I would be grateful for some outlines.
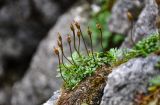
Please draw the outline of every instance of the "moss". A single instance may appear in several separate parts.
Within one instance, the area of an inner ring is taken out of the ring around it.
[[[80,53],[73,53],[72,55],[72,60],[74,61],[74,64],[64,63],[66,64],[60,64],[59,67],[61,70],[61,75],[66,82],[64,83],[64,87],[67,89],[72,90],[84,79],[89,76],[92,76],[98,67],[100,67],[103,65],[113,66],[117,66],[133,58],[141,56],[145,57],[146,56],[151,53],[156,52],[160,50],[160,38],[158,34],[154,34],[156,35],[152,35],[147,38],[143,39],[143,40],[138,42],[132,49],[110,49],[109,51],[105,52],[93,52],[91,53],[87,56],[85,56]],[[69,58],[67,59],[71,59],[71,58]],[[158,64],[157,66],[159,66]]]
[[[89,77],[88,77],[79,83],[77,87],[76,87],[71,91],[65,90],[67,89],[62,89],[62,92],[60,97],[57,103],[57,105],[80,105],[84,103],[88,105],[99,105],[101,100],[102,94],[103,96],[103,91],[104,87],[106,84],[106,76],[111,72],[111,68],[109,67],[103,66],[96,70],[95,74]]]

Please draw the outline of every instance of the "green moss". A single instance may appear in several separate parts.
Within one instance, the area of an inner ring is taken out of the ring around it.
[[[149,36],[151,37],[146,38],[141,41],[138,42],[133,49],[139,52],[139,55],[146,56],[152,52],[157,51],[159,48],[160,50],[160,36],[157,34],[153,35]]]
[[[105,52],[94,52],[94,54],[93,56],[90,52],[89,56],[86,56],[83,54],[82,53],[80,57],[77,53],[73,53],[73,58],[75,62],[75,64],[71,64],[65,63],[66,67],[65,68],[63,64],[59,65],[62,71],[62,74],[64,78],[67,82],[64,84],[65,88],[70,89],[74,89],[74,87],[78,84],[85,78],[88,76],[90,76],[94,73],[97,68],[103,65],[106,65],[111,66],[115,64],[120,61],[125,62],[133,58],[140,56],[146,56],[149,54],[158,50],[160,50],[160,38],[158,34],[154,34],[156,35],[152,35],[147,38],[143,39],[143,40],[138,42],[131,50],[127,49],[110,49],[109,51]],[[69,59],[71,59],[70,57]]]

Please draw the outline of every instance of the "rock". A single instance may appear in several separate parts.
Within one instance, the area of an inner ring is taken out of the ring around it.
[[[112,9],[112,12],[111,17],[108,23],[110,31],[113,32],[124,34],[127,34],[129,29],[131,25],[129,21],[128,20],[127,15],[127,11],[132,11],[130,12],[134,13],[136,19],[137,17],[137,16],[141,10],[141,9],[144,5],[144,0],[117,0],[117,1],[114,5]]]
[[[121,48],[130,48],[134,45],[133,44],[145,37],[154,33],[157,33],[158,31],[158,30],[155,24],[156,18],[159,14],[158,15],[159,10],[156,3],[155,4],[155,0],[131,0],[133,1],[127,0],[118,0],[115,4],[112,9],[112,13],[111,18],[108,23],[109,24],[109,28],[111,32],[114,32],[122,34],[127,36],[124,42],[122,43]],[[132,14],[134,18],[133,24],[128,20],[127,15],[127,11],[130,11]],[[131,35],[131,30],[132,32],[132,38]]]
[[[160,71],[155,68],[154,67],[160,57],[153,55],[146,58],[137,58],[133,59],[122,65],[112,70],[114,71],[110,74],[109,73],[107,84],[104,90],[104,94],[102,98],[101,105],[133,105],[134,98],[137,92],[138,93],[145,93],[147,92],[147,88],[149,84],[149,82],[148,81],[155,76],[159,74],[160,74]]]
[[[133,46],[133,42],[131,41],[131,37],[134,42],[135,43],[142,39],[143,38],[149,35],[151,35],[155,33],[158,33],[158,29],[155,23],[156,23],[156,18],[159,14],[158,13],[160,10],[158,10],[158,8],[155,2],[153,1],[155,0],[148,0],[147,2],[146,0],[146,4],[144,8],[139,16],[138,20],[136,21],[134,26],[133,27],[132,32],[133,30],[132,34],[132,38],[131,35],[131,34],[130,32],[127,38],[126,38],[121,47],[124,48],[129,47],[127,48],[131,48]]]
[[[42,105],[56,105],[56,103],[60,95],[60,90],[54,92],[52,97],[45,103]]]
[[[5,91],[7,87],[8,88],[11,89],[13,84],[17,81],[21,79],[27,71],[29,67],[31,59],[36,50],[39,43],[47,34],[51,26],[54,25],[60,15],[68,9],[76,0],[72,0],[68,1],[64,0],[59,0],[57,3],[57,0],[10,0],[1,0],[0,3],[0,48],[1,46],[0,53],[0,92],[1,90],[4,95],[6,93],[6,97],[4,101],[0,100],[0,105],[9,105],[10,101],[11,93],[9,93]],[[65,7],[65,9],[63,8],[61,7]],[[11,90],[8,91],[11,92]]]
[[[57,61],[57,56],[53,54],[53,46],[57,46],[57,33],[58,31],[61,32],[63,40],[64,50],[66,56],[70,55],[68,45],[65,39],[66,39],[66,34],[71,33],[70,28],[70,23],[73,22],[74,19],[77,19],[82,22],[85,21],[86,17],[83,18],[79,17],[84,15],[87,16],[87,13],[82,13],[86,10],[82,10],[86,8],[86,4],[84,2],[84,4],[77,7],[72,8],[69,12],[65,13],[62,17],[59,18],[59,20],[56,24],[50,31],[48,35],[40,44],[36,53],[26,74],[23,79],[15,84],[12,90],[12,105],[38,105],[44,103],[52,94],[52,92],[60,88],[60,79],[56,77],[57,73],[56,68],[57,70],[58,59]],[[82,48],[84,47],[82,46],[81,46]]]

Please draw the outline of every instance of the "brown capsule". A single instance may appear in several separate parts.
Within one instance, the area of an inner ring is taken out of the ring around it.
[[[62,44],[61,41],[57,40],[57,43],[60,48],[62,48]]]
[[[54,47],[54,53],[57,55],[59,55],[59,51],[58,48]]]
[[[89,28],[89,26],[87,31],[89,36],[93,35],[92,34],[91,30]]]
[[[74,31],[74,27],[72,23],[70,24],[70,28],[73,32]]]
[[[160,5],[160,0],[155,0],[158,6]]]
[[[80,37],[81,33],[78,29],[77,34],[77,36]]]
[[[133,17],[132,13],[128,11],[127,14],[127,18],[130,20],[128,21],[133,21]]]
[[[102,26],[100,24],[96,24],[97,29],[102,29]]]
[[[62,38],[60,33],[58,31],[58,40],[61,41],[62,41]]]
[[[67,39],[68,43],[71,43],[71,36],[69,35],[68,34]]]
[[[75,25],[77,29],[80,29],[80,24],[76,21],[75,20]]]

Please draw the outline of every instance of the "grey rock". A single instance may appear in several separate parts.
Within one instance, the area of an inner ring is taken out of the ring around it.
[[[102,98],[101,105],[133,105],[134,97],[137,92],[142,93],[146,93],[147,91],[147,87],[149,86],[149,82],[148,81],[155,76],[160,74],[160,71],[155,68],[154,67],[160,57],[153,55],[146,58],[137,58],[133,59],[122,65],[112,70],[114,71],[108,76],[107,86],[106,84],[104,91],[104,94]]]
[[[123,43],[121,47],[123,48],[127,47],[130,48],[134,45],[133,44],[131,40],[131,37],[134,42],[135,43],[143,38],[153,34],[156,33],[158,33],[158,29],[155,24],[156,22],[156,18],[159,14],[158,13],[160,10],[158,10],[158,7],[154,1],[155,0],[149,0],[145,2],[147,3],[146,4],[144,8],[139,16],[138,20],[135,23],[132,30],[131,29],[132,33],[132,38],[131,35],[131,31],[128,36]]]
[[[108,23],[110,31],[123,34],[127,34],[129,29],[131,26],[130,22],[128,20],[127,16],[127,12],[128,10],[132,12],[133,13],[134,13],[136,19],[138,14],[141,10],[141,9],[144,5],[144,0],[117,0],[117,1],[113,7],[112,10],[111,18]]]
[[[0,0],[0,86],[1,96],[5,96],[0,99],[0,105],[9,105],[11,104],[10,99],[11,101],[11,93],[7,93],[11,91],[12,87],[15,82],[22,79],[30,65],[31,59],[36,50],[39,43],[47,34],[49,30],[55,23],[60,15],[66,11],[71,5],[77,1],[75,0],[66,1],[64,0],[59,0],[57,3],[57,0]],[[8,91],[5,91],[7,87]],[[64,8],[61,7],[66,7]]]
[[[70,23],[73,22],[74,19],[77,19],[82,22],[85,21],[85,17],[80,18],[79,16],[81,16],[85,14],[83,12],[86,10],[83,10],[86,6],[85,2],[84,5],[83,3],[84,8],[80,6],[82,5],[73,8],[69,11],[59,18],[59,20],[56,24],[50,31],[47,37],[41,42],[35,55],[33,59],[32,60],[30,67],[27,72],[23,79],[15,84],[12,90],[12,105],[38,105],[44,103],[52,94],[52,92],[60,88],[60,79],[56,77],[57,73],[56,68],[57,70],[58,59],[57,61],[57,56],[53,54],[53,46],[57,46],[57,33],[58,31],[61,32],[63,41],[64,49],[66,56],[70,56],[69,49],[66,38],[66,34],[71,33],[70,28]],[[87,16],[87,13],[84,15]],[[84,48],[82,45],[81,48]]]
[[[52,97],[45,103],[42,105],[56,105],[58,99],[60,95],[60,90],[54,92]]]
[[[108,22],[109,23],[109,27],[110,31],[117,33],[119,33],[127,36],[124,42],[122,43],[121,48],[130,48],[134,45],[133,44],[145,37],[154,33],[157,33],[158,31],[158,30],[155,24],[156,18],[159,14],[160,13],[156,3],[155,4],[155,0],[117,0],[115,4],[112,9],[112,13],[111,18]],[[128,20],[127,15],[127,11],[130,11],[134,17],[133,24]],[[132,37],[131,35],[132,32]]]

